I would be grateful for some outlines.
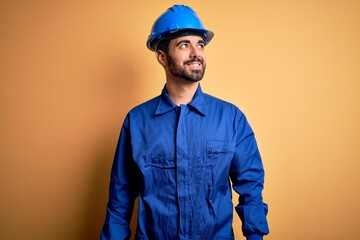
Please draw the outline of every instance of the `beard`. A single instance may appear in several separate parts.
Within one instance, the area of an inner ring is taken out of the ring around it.
[[[206,66],[203,59],[195,57],[191,59],[184,62],[182,66],[176,64],[173,59],[170,55],[167,55],[168,59],[168,67],[169,71],[173,76],[181,78],[187,81],[193,82],[197,82],[201,80],[202,80],[203,77],[205,72]],[[202,69],[198,70],[189,70],[189,71],[183,66],[192,63],[193,62],[200,62],[202,66]]]

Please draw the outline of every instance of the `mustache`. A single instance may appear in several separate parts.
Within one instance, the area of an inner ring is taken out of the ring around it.
[[[204,60],[201,58],[195,57],[193,58],[188,60],[183,63],[185,64],[189,64],[195,62],[201,62],[199,63],[204,64]]]

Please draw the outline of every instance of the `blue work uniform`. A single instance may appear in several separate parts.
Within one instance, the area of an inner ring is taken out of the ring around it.
[[[199,86],[190,104],[177,106],[172,101],[167,93],[165,86],[160,96],[154,98],[136,107],[129,112],[124,121],[118,143],[111,173],[110,193],[105,223],[101,235],[101,240],[121,240],[130,238],[130,223],[135,199],[138,198],[138,216],[136,234],[136,239],[180,240],[185,239],[211,240],[222,239],[234,239],[232,226],[233,214],[232,192],[231,187],[239,194],[239,203],[235,208],[242,221],[243,234],[249,239],[260,239],[269,232],[266,218],[267,206],[263,201],[262,194],[264,179],[264,171],[254,134],[243,113],[234,105],[204,93]]]

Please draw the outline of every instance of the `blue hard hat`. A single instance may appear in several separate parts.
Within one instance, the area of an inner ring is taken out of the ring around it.
[[[183,5],[174,5],[162,14],[154,23],[152,27],[151,33],[148,38],[146,45],[151,51],[155,51],[158,44],[165,36],[171,36],[171,34],[181,31],[187,30],[191,32],[195,32],[200,34],[203,38],[206,45],[210,42],[214,35],[213,32],[204,28],[202,23],[196,12],[191,8],[187,6]]]

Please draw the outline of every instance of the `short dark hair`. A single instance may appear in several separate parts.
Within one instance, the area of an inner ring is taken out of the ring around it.
[[[156,51],[160,50],[166,53],[167,54],[168,54],[169,44],[171,40],[172,39],[163,39],[157,44],[156,49]]]

